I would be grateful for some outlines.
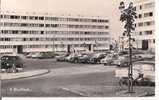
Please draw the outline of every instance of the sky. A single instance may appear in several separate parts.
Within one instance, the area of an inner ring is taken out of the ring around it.
[[[92,16],[99,16],[109,18],[110,22],[110,30],[112,38],[118,39],[119,34],[121,34],[123,30],[122,29],[121,22],[119,22],[120,13],[118,9],[118,8],[120,1],[121,0],[1,0],[1,10],[15,11],[26,12],[46,12],[55,14],[59,15],[60,14],[68,15],[69,14],[73,15]]]

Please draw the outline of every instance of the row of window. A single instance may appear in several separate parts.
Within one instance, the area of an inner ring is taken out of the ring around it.
[[[146,12],[148,13],[140,14],[139,13],[138,18],[145,18],[154,16],[153,13],[154,12]]]
[[[43,27],[50,28],[48,27],[55,28],[59,27],[62,28],[86,28],[89,29],[87,28],[96,29],[108,29],[109,27],[110,26],[98,25],[79,25],[65,24],[40,24],[26,23],[17,23],[3,22],[5,23],[1,24],[2,26],[9,27]]]
[[[6,49],[13,48],[13,46],[11,45],[0,45],[0,49]]]
[[[55,49],[59,48],[63,48],[63,49],[67,47],[67,45],[63,44],[57,44],[59,45],[55,44],[56,45],[51,44],[53,45],[25,45],[23,46],[24,50],[26,48],[55,48]],[[12,45],[2,45],[1,44],[0,49],[12,49],[15,47]],[[74,44],[70,46],[77,47],[84,47],[83,44]],[[99,45],[94,45],[96,48],[96,46],[99,47],[101,46],[102,48],[103,46],[106,47],[109,45],[107,44],[97,44]]]
[[[18,30],[1,30],[1,34],[31,34],[29,35],[34,34],[38,35],[43,34],[48,34],[52,35],[50,34],[59,35],[109,35],[109,32],[99,32],[85,31],[44,31],[46,32],[42,31],[30,31],[20,30],[22,31]]]
[[[149,26],[154,25],[156,23],[153,21],[149,21],[145,22],[142,22],[138,23],[138,27]]]
[[[146,9],[155,8],[155,2],[148,2],[150,3],[146,3],[141,5],[136,6],[137,10],[142,10]]]
[[[56,44],[54,45],[32,45],[22,46],[25,48],[56,48],[54,49],[59,48],[64,48],[62,49],[67,48],[68,45],[62,44],[57,44],[59,45]],[[70,46],[75,47],[84,47],[84,45],[82,44],[73,44]],[[93,46],[97,47],[103,47],[101,46],[107,47],[109,45],[107,44],[100,44],[96,45]]]
[[[139,35],[151,35],[155,32],[151,30],[147,30],[149,31],[141,31],[140,30]]]
[[[101,37],[103,38],[0,38],[0,41],[49,41],[47,42],[52,41],[96,41],[94,40],[101,41],[107,41],[110,39],[106,37]]]
[[[71,18],[57,17],[51,17],[37,16],[25,16],[11,15],[1,15],[0,17],[6,19],[16,19],[31,20],[39,20],[54,21],[64,21],[79,22],[95,22],[104,23],[108,23],[109,21],[110,20],[100,19],[95,19],[81,18]]]

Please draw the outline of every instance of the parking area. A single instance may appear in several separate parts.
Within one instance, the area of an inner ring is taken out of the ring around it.
[[[80,54],[76,55],[70,54],[61,54],[56,56],[52,58],[26,58],[28,57],[22,58],[24,67],[23,66],[23,70],[24,72],[31,71],[35,71],[41,69],[41,70],[45,69],[50,70],[50,73],[43,75],[30,78],[21,79],[9,80],[2,80],[2,95],[5,96],[120,96],[115,94],[119,92],[127,89],[127,84],[122,81],[122,86],[119,85],[120,80],[119,76],[127,75],[127,70],[128,66],[120,66],[114,63],[115,61],[119,61],[119,60],[123,61],[124,60],[119,58],[121,57],[125,57],[126,54],[122,55],[118,54],[96,53],[93,54],[91,53],[87,54]],[[145,65],[148,70],[147,66],[153,67],[155,65],[151,64],[149,65],[145,59],[141,60],[140,56],[140,60],[133,62],[133,64],[137,64],[136,68],[139,68],[138,65]],[[146,91],[149,90],[146,88],[150,88],[152,92],[153,91],[155,87],[154,86],[138,84],[139,85],[135,85],[135,89],[137,87],[145,87]],[[152,69],[151,73],[152,72],[151,76],[148,74],[146,75],[151,78],[151,79],[155,77],[153,75],[154,71]],[[108,61],[114,61],[111,63],[104,64]],[[153,58],[148,58],[148,60],[152,59],[152,63],[154,61]],[[102,60],[104,60],[104,63],[102,63]],[[151,56],[146,56],[149,57],[153,57]],[[144,73],[147,73],[145,70]]]
[[[64,62],[65,62],[66,66],[64,67],[67,67],[67,63],[71,63],[74,67],[74,64],[78,65],[91,64],[103,64],[106,66],[110,66],[114,65],[120,67],[128,67],[129,63],[129,51],[122,51],[118,52],[110,51],[106,51],[102,52],[84,52],[62,53],[55,53],[51,52],[45,53],[43,52],[27,53],[24,55],[6,55],[2,57],[1,58],[1,69],[10,69],[23,68],[25,65],[25,69],[32,69],[37,68],[36,66],[32,67],[32,65],[35,61],[38,68],[47,68],[56,67],[54,66],[57,62],[57,68],[60,67],[62,67]],[[155,55],[151,53],[143,51],[133,51],[132,54],[132,62],[145,61],[154,61],[155,57]],[[52,62],[54,63],[52,67]]]

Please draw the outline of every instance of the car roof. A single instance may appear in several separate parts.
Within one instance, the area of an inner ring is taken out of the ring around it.
[[[0,58],[7,57],[18,57],[20,56],[12,55],[4,55]]]
[[[17,57],[19,56],[9,55],[5,55],[3,56],[1,57]]]

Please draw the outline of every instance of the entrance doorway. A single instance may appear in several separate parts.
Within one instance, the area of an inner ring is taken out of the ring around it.
[[[142,50],[148,50],[148,40],[142,40]]]
[[[93,44],[88,44],[88,49],[89,51],[93,51]]]
[[[22,45],[18,45],[17,48],[17,52],[18,54],[22,54],[23,52],[23,46]]]
[[[70,53],[71,52],[70,48],[71,50],[71,46],[69,44],[67,47],[67,52]]]

